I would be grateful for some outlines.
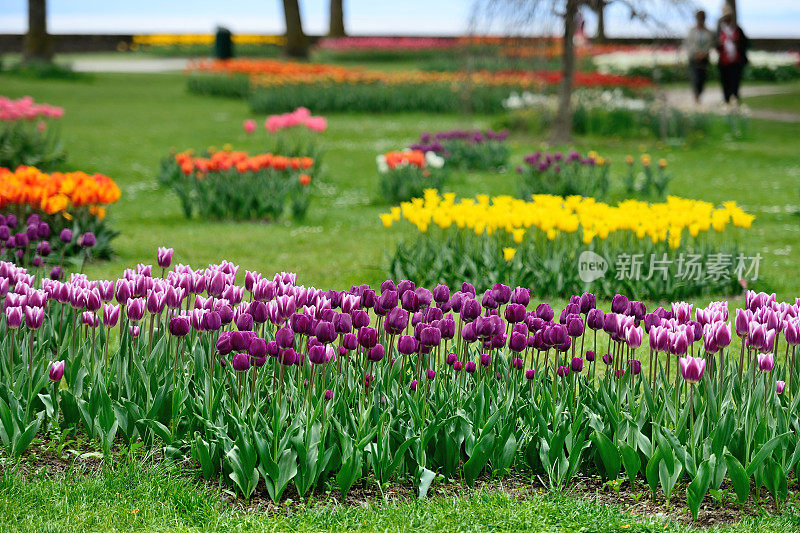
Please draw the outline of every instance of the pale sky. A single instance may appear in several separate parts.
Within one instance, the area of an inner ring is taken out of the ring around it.
[[[283,24],[280,0],[126,0],[48,0],[48,22],[51,33],[209,33],[218,25],[224,25],[236,32],[259,33],[283,33]],[[349,34],[400,35],[458,35],[466,33],[472,0],[344,0],[346,24]],[[740,23],[748,34],[755,37],[800,37],[800,0],[738,0]],[[22,33],[26,31],[26,0],[0,0],[0,33]],[[327,29],[328,0],[300,0],[306,33],[323,34]],[[629,21],[625,8],[618,4],[607,11],[607,33],[612,36],[646,35],[651,31]],[[710,22],[716,21],[723,0],[695,0],[709,12]],[[681,33],[691,24],[690,18],[673,18],[670,22],[673,29]],[[595,22],[591,14],[586,13],[586,32],[591,35]],[[558,28],[547,27],[551,33]]]

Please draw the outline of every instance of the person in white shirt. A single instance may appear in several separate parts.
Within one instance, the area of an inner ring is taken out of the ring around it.
[[[696,11],[696,25],[691,28],[685,41],[685,48],[688,55],[690,78],[694,94],[695,103],[699,105],[701,96],[707,78],[709,62],[709,54],[711,49],[714,44],[714,34],[705,26],[706,18],[706,13],[702,10]]]

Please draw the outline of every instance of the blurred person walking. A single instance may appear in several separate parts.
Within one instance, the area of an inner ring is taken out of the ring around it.
[[[713,34],[706,26],[706,13],[702,10],[698,10],[695,15],[696,19],[696,25],[690,29],[684,43],[688,56],[690,78],[694,94],[695,104],[699,105],[701,96],[707,78],[709,63],[709,54],[714,43],[715,38]]]
[[[716,38],[716,44],[719,55],[719,61],[718,65],[725,103],[730,104],[733,97],[737,106],[740,102],[739,90],[744,68],[748,60],[746,55],[749,42],[741,27],[737,24],[732,6],[726,3],[722,9],[722,15],[719,21]]]

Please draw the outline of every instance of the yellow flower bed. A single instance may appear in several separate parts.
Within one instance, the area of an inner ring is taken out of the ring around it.
[[[672,249],[679,248],[684,230],[693,237],[708,231],[724,232],[728,224],[749,229],[754,218],[730,200],[718,208],[708,202],[669,196],[664,203],[651,203],[635,200],[627,200],[613,206],[588,198],[577,196],[564,197],[547,195],[534,195],[529,202],[508,196],[477,195],[475,199],[456,199],[453,193],[440,194],[437,190],[430,189],[425,191],[424,197],[405,202],[379,217],[386,228],[404,218],[424,234],[432,225],[444,229],[452,227],[471,230],[478,235],[489,235],[502,231],[512,235],[515,242],[520,243],[528,229],[540,229],[551,241],[562,233],[567,234],[581,232],[583,242],[588,245],[595,239],[605,240],[616,232],[632,232],[639,239],[650,238],[653,243],[667,242]]]
[[[146,34],[146,35],[133,35],[133,44],[141,46],[162,47],[175,46],[212,45],[215,40],[215,34]],[[234,34],[232,36],[233,43],[239,45],[274,45],[283,46],[286,37],[278,35]]]

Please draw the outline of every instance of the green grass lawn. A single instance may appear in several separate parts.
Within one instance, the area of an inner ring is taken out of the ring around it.
[[[331,115],[323,143],[325,171],[304,224],[231,223],[184,219],[176,196],[156,186],[159,161],[171,151],[228,144],[254,152],[266,149],[266,133],[247,137],[240,124],[251,115],[245,102],[188,95],[182,75],[98,74],[85,81],[32,80],[0,76],[1,93],[12,98],[31,94],[36,100],[65,107],[66,114],[60,125],[69,156],[68,168],[107,174],[119,182],[123,199],[109,210],[113,226],[120,231],[114,261],[91,264],[86,270],[91,277],[118,278],[123,269],[138,262],[153,262],[158,245],[174,247],[176,261],[199,267],[225,259],[266,274],[282,270],[299,272],[299,282],[323,288],[343,289],[355,284],[381,282],[386,251],[404,236],[402,225],[385,231],[377,216],[388,207],[377,203],[376,154],[404,147],[424,130],[491,126],[492,116],[400,114]],[[262,513],[243,513],[223,503],[219,494],[197,489],[190,480],[173,472],[136,466],[102,474],[22,479],[5,471],[0,491],[0,530],[227,530],[418,529],[425,526],[443,530],[514,529],[562,531],[662,531],[664,523],[561,495],[536,496],[522,501],[499,492],[481,492],[468,497],[438,497],[424,502],[402,501],[364,509],[339,506],[305,509],[273,518]],[[574,146],[583,151],[594,149],[613,160],[619,172],[625,155],[647,151],[655,159],[665,157],[674,176],[671,193],[718,203],[734,199],[757,217],[751,230],[741,233],[743,251],[762,254],[761,280],[755,287],[776,292],[783,301],[799,295],[800,221],[798,217],[800,162],[796,146],[800,125],[751,121],[746,140],[705,140],[690,147],[672,147],[655,141],[579,138]],[[447,188],[462,196],[515,192],[515,173],[456,173]],[[800,520],[796,507],[787,515],[746,520],[736,531],[798,530]],[[543,147],[543,138],[513,136],[512,170],[526,154]],[[681,530],[680,526],[668,522],[667,530]]]
[[[115,243],[117,258],[110,262],[93,264],[87,269],[90,276],[115,277],[127,266],[137,262],[152,262],[157,245],[174,246],[177,260],[197,267],[226,258],[265,273],[284,270],[297,270],[303,283],[326,288],[345,288],[354,283],[379,283],[386,253],[402,235],[402,227],[384,230],[376,216],[387,208],[376,203],[377,192],[375,156],[382,151],[404,147],[422,131],[492,124],[489,116],[397,114],[331,115],[323,143],[326,174],[317,180],[318,192],[304,224],[234,223],[184,219],[174,194],[157,187],[156,176],[160,159],[171,151],[231,144],[236,148],[256,151],[266,149],[266,133],[248,136],[241,129],[242,120],[251,116],[245,102],[187,95],[182,75],[99,74],[89,81],[61,81],[2,78],[3,94],[14,97],[29,94],[42,101],[63,106],[67,113],[60,126],[69,156],[69,168],[105,173],[118,181],[123,193],[121,201],[109,210],[115,227],[123,231]],[[674,194],[716,202],[736,200],[757,217],[752,229],[743,235],[744,251],[762,254],[763,288],[777,291],[780,298],[794,297],[800,285],[790,273],[798,270],[798,218],[794,213],[800,201],[796,185],[800,166],[795,144],[800,125],[751,121],[747,141],[706,141],[692,147],[671,148],[654,141],[579,138],[576,145],[581,150],[595,149],[622,166],[624,155],[648,151],[654,159],[665,156],[675,177],[670,191]],[[514,193],[514,173],[494,174],[456,172],[447,188],[461,195]],[[522,155],[542,147],[542,139],[516,137],[511,140],[514,151],[511,169],[521,160]]]
[[[791,89],[791,91],[777,94],[749,97],[745,100],[746,105],[754,109],[763,109],[776,110],[795,113],[800,113],[800,84],[794,83],[786,86]]]
[[[619,532],[745,531],[749,532],[796,531],[800,516],[796,504],[789,503],[786,511],[780,516],[765,514],[746,518],[738,525],[705,529],[690,527],[680,521],[659,516],[634,515],[618,505],[598,505],[587,499],[563,494],[533,492],[526,495],[501,489],[478,489],[462,495],[437,495],[425,500],[387,497],[387,501],[363,501],[361,505],[325,504],[289,504],[284,508],[256,508],[255,513],[225,502],[224,495],[206,485],[198,486],[187,476],[170,467],[125,463],[98,473],[72,472],[60,477],[44,476],[27,480],[7,473],[0,480],[0,523],[5,531],[308,531],[415,531],[423,529],[439,531],[550,531]]]

